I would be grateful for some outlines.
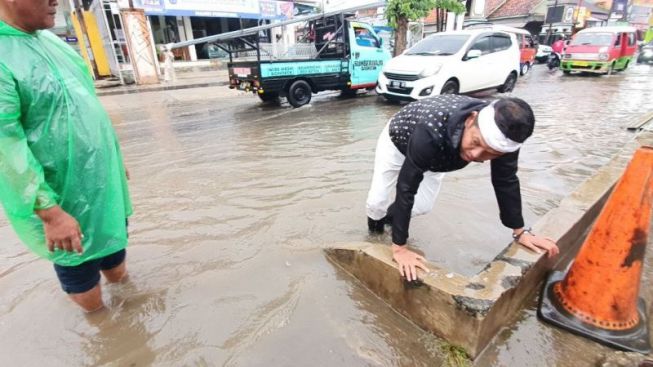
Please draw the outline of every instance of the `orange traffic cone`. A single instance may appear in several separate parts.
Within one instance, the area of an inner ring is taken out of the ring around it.
[[[640,280],[648,234],[653,198],[653,148],[645,147],[637,150],[623,175],[612,192],[566,276],[561,272],[555,272],[547,279],[540,301],[539,316],[546,321],[573,332],[613,347],[647,354],[651,351],[644,302],[638,298]]]

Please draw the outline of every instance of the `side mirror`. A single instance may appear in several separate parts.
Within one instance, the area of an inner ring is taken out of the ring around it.
[[[383,46],[383,38],[378,38],[379,49],[380,48]]]
[[[482,55],[482,51],[481,50],[473,49],[469,51],[468,51],[465,59],[468,60],[476,58],[478,58]]]

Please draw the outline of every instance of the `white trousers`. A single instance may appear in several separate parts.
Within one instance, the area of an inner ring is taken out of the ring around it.
[[[405,156],[396,148],[389,135],[389,122],[379,137],[376,148],[374,170],[371,187],[368,194],[366,205],[367,216],[375,220],[379,220],[386,216],[388,207],[394,202],[394,195],[392,195],[395,190],[399,173],[405,159]],[[425,214],[431,211],[439,192],[444,173],[426,171],[416,195],[411,215],[414,216]]]

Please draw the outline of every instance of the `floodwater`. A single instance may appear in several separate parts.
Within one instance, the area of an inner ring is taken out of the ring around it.
[[[367,236],[364,202],[371,177],[375,142],[385,123],[402,106],[386,103],[371,95],[342,100],[332,93],[320,94],[311,105],[298,109],[260,104],[256,98],[220,87],[105,97],[101,98],[115,123],[129,170],[135,214],[131,220],[128,259],[130,279],[126,284],[104,286],[107,310],[86,317],[61,293],[51,265],[27,252],[1,217],[0,222],[0,366],[83,366],[90,365],[151,366],[437,366],[443,363],[436,346],[437,341],[397,314],[325,259],[322,249],[341,242],[360,241],[390,242],[389,236]],[[537,119],[536,134],[522,149],[520,168],[525,220],[532,224],[599,168],[634,135],[624,129],[632,119],[653,108],[653,67],[635,65],[626,72],[607,77],[564,77],[539,65],[519,82],[513,95],[526,99],[534,108]],[[476,164],[447,176],[434,212],[414,220],[411,226],[411,244],[422,249],[432,262],[467,276],[477,272],[509,243],[510,231],[501,226],[489,177],[489,164]],[[533,316],[534,307],[527,307],[478,361],[479,365],[527,366],[557,365],[580,350],[603,351],[558,331],[540,324]],[[568,366],[588,366],[593,362],[589,353]],[[650,266],[645,269],[644,288],[650,287],[653,275]]]

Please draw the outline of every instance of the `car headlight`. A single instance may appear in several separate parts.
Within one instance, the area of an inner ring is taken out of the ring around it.
[[[438,73],[440,70],[442,66],[441,64],[437,64],[426,67],[419,75],[419,76],[423,78],[428,77]]]
[[[600,53],[599,56],[599,60],[608,60],[609,56],[607,53]]]

